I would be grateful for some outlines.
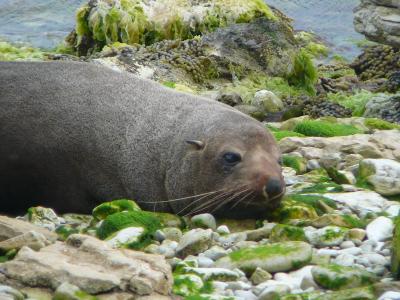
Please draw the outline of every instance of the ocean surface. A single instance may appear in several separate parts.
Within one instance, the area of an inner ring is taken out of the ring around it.
[[[77,8],[88,0],[0,0],[0,37],[9,41],[27,43],[37,47],[48,49],[55,47],[74,28],[74,15]],[[350,59],[360,53],[354,42],[363,38],[354,31],[352,10],[360,0],[266,0],[267,3],[280,9],[294,20],[295,29],[313,31],[331,45],[335,52]]]

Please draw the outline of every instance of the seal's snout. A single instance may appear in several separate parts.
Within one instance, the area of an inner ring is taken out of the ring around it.
[[[277,179],[270,179],[267,183],[264,189],[270,199],[274,199],[282,195],[284,191],[283,184],[281,180]]]

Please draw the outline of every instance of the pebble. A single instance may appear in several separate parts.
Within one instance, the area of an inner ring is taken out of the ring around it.
[[[355,247],[355,246],[354,242],[350,241],[344,241],[344,242],[340,244],[340,248],[342,249],[346,249],[350,248]]]
[[[400,299],[400,292],[389,291],[387,292],[386,292],[377,299],[379,300],[396,300]]]
[[[340,254],[340,255],[336,257],[333,261],[333,263],[343,266],[347,266],[349,267],[353,265],[355,261],[356,258],[352,255],[348,254]]]
[[[198,263],[199,267],[206,268],[212,267],[214,265],[214,261],[211,259],[203,255],[204,256],[199,255],[198,259]]]
[[[191,218],[191,222],[194,227],[209,228],[215,230],[216,228],[216,221],[213,215],[212,215],[208,213],[206,213],[202,214],[196,215]]]
[[[371,240],[379,242],[385,241],[391,238],[393,234],[394,225],[392,220],[391,219],[386,217],[380,216],[374,220],[366,226],[366,231],[368,239]]]
[[[250,279],[254,285],[257,285],[266,281],[272,279],[272,275],[268,272],[258,267],[256,269],[251,276]]]
[[[363,252],[361,248],[357,247],[350,247],[352,248],[347,248],[340,251],[341,254],[344,254],[356,256],[362,253]]]
[[[215,261],[227,255],[229,253],[225,249],[219,246],[212,246],[211,248],[207,250],[203,253],[205,257],[207,257]]]
[[[234,295],[239,298],[241,298],[245,300],[258,300],[257,296],[256,296],[250,291],[236,290],[238,291],[234,291]]]
[[[221,226],[218,226],[216,230],[219,234],[223,235],[226,234],[230,234],[230,230],[229,230],[228,226],[224,225],[219,225]]]

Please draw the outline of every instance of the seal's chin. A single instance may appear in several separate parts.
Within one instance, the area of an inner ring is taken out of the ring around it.
[[[259,197],[255,198],[250,202],[240,204],[234,207],[229,204],[223,206],[213,214],[217,217],[221,217],[239,219],[253,219],[264,218],[270,213],[279,207],[281,203],[282,196],[271,201],[267,199],[264,195],[260,195]]]

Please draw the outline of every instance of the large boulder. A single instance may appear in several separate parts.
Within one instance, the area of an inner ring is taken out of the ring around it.
[[[76,234],[70,236],[65,243],[57,242],[38,251],[34,251],[24,246],[13,260],[0,264],[3,276],[0,277],[0,282],[12,286],[25,286],[51,289],[55,290],[62,284],[66,282],[74,285],[84,292],[91,294],[121,293],[122,292],[129,293],[133,296],[152,295],[169,295],[172,285],[172,276],[170,267],[163,257],[156,255],[152,255],[125,249],[112,249],[108,244],[90,236]]]
[[[398,48],[400,47],[400,2],[396,0],[362,0],[359,6],[355,10],[354,26],[357,31],[363,34],[369,39],[373,41],[386,44]]]

